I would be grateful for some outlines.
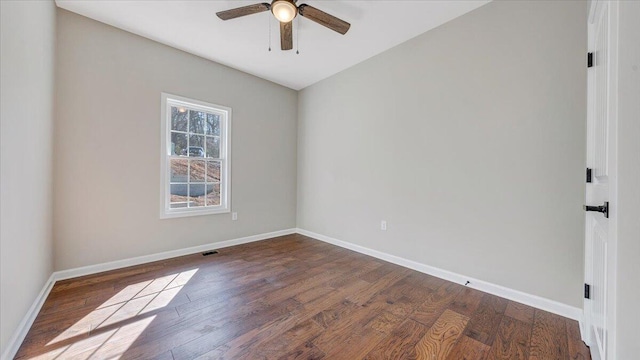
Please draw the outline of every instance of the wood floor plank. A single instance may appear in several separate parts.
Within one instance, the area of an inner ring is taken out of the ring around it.
[[[230,351],[226,351],[225,355],[228,359],[241,357],[248,358],[271,358],[275,359],[280,357],[284,354],[295,354],[295,356],[301,356],[301,354],[306,352],[311,353],[317,356],[321,353],[316,347],[311,344],[311,341],[321,334],[325,329],[310,318],[285,331],[270,341],[254,345],[252,351],[244,353],[241,352],[235,355]]]
[[[463,315],[470,316],[476,311],[482,299],[485,294],[477,290],[471,288],[465,287],[456,297],[453,302],[449,307],[453,311]]]
[[[489,294],[485,294],[482,299],[478,309],[474,312],[470,318],[469,324],[465,331],[465,335],[490,346],[493,342],[508,303],[508,300],[496,297]]]
[[[422,324],[410,319],[407,319],[397,327],[382,341],[372,350],[366,355],[365,359],[371,360],[400,359],[410,358],[416,345],[424,336],[427,332],[428,328]]]
[[[329,309],[340,305],[348,293],[359,291],[368,285],[363,281],[356,281],[351,283],[349,287],[338,289],[323,297],[318,297],[307,303],[303,304],[302,308],[290,312],[281,317],[254,329],[226,343],[224,351],[216,350],[219,355],[215,358],[227,358],[234,359],[255,356],[254,351],[259,351],[260,348],[271,341],[277,340],[283,333],[311,319],[318,314],[309,309]],[[307,341],[313,340],[308,337]]]
[[[482,360],[486,359],[489,354],[490,347],[478,341],[467,336],[462,336],[457,342],[447,357],[447,360]]]
[[[296,353],[302,350],[300,348],[302,343],[308,343],[316,337],[323,331],[322,327],[309,318],[308,314],[296,313],[271,322],[260,328],[257,328],[240,336],[224,345],[226,348],[219,359],[244,359],[263,358],[266,354],[270,354],[269,358],[276,358],[290,350],[291,353]],[[289,341],[282,342],[283,337],[289,339]],[[299,345],[294,350],[290,349],[297,344]],[[316,346],[307,346],[314,348]],[[305,352],[310,350],[306,348]]]
[[[333,292],[337,291],[336,289],[325,284],[319,284],[319,285],[295,295],[293,298],[300,302],[304,304],[312,301],[320,297],[324,297]]]
[[[415,351],[417,359],[445,359],[453,348],[456,342],[463,333],[469,319],[468,317],[450,310],[445,310],[435,323],[418,343],[415,347]]]
[[[431,290],[436,290],[446,282],[445,280],[426,274],[418,272],[412,271],[403,281],[407,284],[414,287],[420,288],[425,287]]]
[[[314,288],[319,284],[327,284],[337,278],[341,278],[341,280],[345,282],[344,273],[335,269],[333,270],[328,270],[322,273],[297,281],[293,284],[282,291],[272,292],[261,299],[266,302],[272,304],[277,304],[286,299],[293,297],[306,291]]]
[[[399,281],[396,285],[385,289],[384,294],[388,296],[389,300],[394,302],[404,297],[408,299],[414,303],[422,303],[429,294],[434,291],[426,287],[419,287],[413,286],[403,281]]]
[[[332,351],[336,343],[345,342],[345,338],[353,334],[363,322],[370,321],[372,316],[375,316],[375,313],[370,312],[365,308],[363,308],[354,304],[352,308],[353,310],[348,312],[348,316],[345,316],[330,322],[328,326],[325,327],[326,330],[319,336],[313,340],[313,344],[326,354],[329,355]]]
[[[87,299],[84,297],[70,297],[66,298],[62,298],[58,300],[54,300],[50,302],[44,302],[48,306],[43,306],[41,310],[41,314],[51,314],[62,311],[67,311],[76,309],[81,308],[86,304]]]
[[[388,263],[386,263],[381,266],[375,269],[363,274],[359,276],[360,279],[366,281],[370,283],[375,283],[379,279],[395,270],[396,270],[402,267]]]
[[[348,321],[348,318],[355,312],[361,308],[359,306],[345,299],[341,302],[335,305],[316,314],[313,318],[313,320],[325,329],[329,328],[335,324]]]
[[[573,360],[583,360],[590,359],[589,347],[581,340],[581,336],[578,322],[574,320],[569,319],[565,319],[566,321],[567,332],[568,340],[568,346],[569,358]]]
[[[193,254],[58,282],[54,286],[16,355],[17,359],[42,359],[107,358],[172,360],[181,359],[426,359],[527,359],[589,359],[588,348],[581,343],[577,322],[414,271],[297,234],[220,249],[216,255]]]
[[[390,306],[384,307],[389,311],[400,317],[406,317],[414,311],[416,307],[420,305],[420,303],[412,300],[406,297],[402,297],[390,303]],[[389,304],[389,302],[386,303]]]
[[[308,342],[299,346],[295,349],[290,352],[283,355],[278,358],[280,360],[319,360],[325,358],[325,354],[316,347],[310,342]]]
[[[565,319],[542,310],[536,309],[534,315],[534,320],[529,357],[530,360],[554,359],[567,359],[569,355],[568,352],[568,343]]]
[[[172,351],[169,351],[162,354],[161,354],[154,358],[154,360],[174,360],[174,358],[171,352]]]
[[[369,301],[374,295],[396,283],[406,277],[411,273],[411,270],[401,268],[388,273],[381,277],[374,283],[369,287],[363,291],[355,294],[350,295],[347,299],[356,304],[362,305]]]
[[[532,324],[527,323],[513,318],[509,316],[504,316],[498,329],[497,335],[491,347],[490,354],[490,358],[498,360],[506,359],[517,360],[527,360],[529,355],[529,350],[532,328]]]
[[[458,287],[449,288],[447,284],[443,284],[436,292],[429,294],[425,301],[416,308],[414,312],[410,316],[410,318],[421,323],[426,326],[430,327],[450,305],[462,289]]]
[[[366,325],[366,326],[383,334],[386,335],[390,334],[392,330],[396,328],[400,324],[404,318],[400,316],[396,315],[391,312],[387,311],[383,311],[377,316],[372,319]]]
[[[389,316],[388,313],[383,313],[371,318],[370,316],[354,326],[350,327],[349,332],[343,334],[342,338],[335,338],[340,341],[335,342],[330,348],[324,351],[328,359],[361,359],[389,334],[390,329],[398,326],[403,319],[394,315]],[[365,320],[370,317],[369,321]]]
[[[213,350],[234,338],[248,332],[253,328],[261,326],[271,320],[291,311],[300,304],[292,300],[280,306],[268,306],[261,311],[253,312],[239,318],[235,318],[230,322],[226,322],[222,324],[217,328],[206,332],[205,334],[176,347],[172,348],[172,352],[175,358],[180,359],[192,359]]]
[[[528,324],[533,324],[534,314],[534,308],[523,304],[512,301],[510,301],[505,312],[505,315],[521,321]]]
[[[390,311],[385,311],[385,309],[391,310],[392,305],[380,302],[360,306],[345,300],[340,306],[345,307],[348,311],[339,311],[329,310],[320,313],[313,318],[325,327],[325,331],[313,340],[313,344],[329,358],[361,358],[374,347],[376,342],[381,340],[391,332],[393,328],[397,327],[403,319],[403,316],[399,316]],[[351,293],[363,292],[361,291]]]
[[[359,277],[364,274],[383,265],[379,262],[368,262],[361,260],[355,260],[347,265],[349,274],[348,276],[335,278],[328,282],[329,286],[336,288],[340,288],[349,282],[357,280],[360,281]]]

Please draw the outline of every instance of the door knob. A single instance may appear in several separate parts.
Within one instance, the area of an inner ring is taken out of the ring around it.
[[[606,219],[607,218],[609,217],[609,202],[605,202],[604,205],[600,206],[594,206],[584,205],[583,207],[585,211],[590,211],[603,213]]]

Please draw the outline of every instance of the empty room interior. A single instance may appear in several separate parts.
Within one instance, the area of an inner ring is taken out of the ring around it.
[[[426,1],[305,0],[237,1],[1,0],[0,351],[3,359],[565,359],[640,360],[640,0],[494,0]]]

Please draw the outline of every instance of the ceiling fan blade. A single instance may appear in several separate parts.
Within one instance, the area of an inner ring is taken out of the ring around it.
[[[270,4],[266,3],[258,3],[260,4],[255,4],[237,8],[219,12],[215,13],[219,18],[223,20],[227,20],[249,15],[266,11],[270,10]]]
[[[293,46],[292,29],[292,22],[284,23],[281,22],[280,25],[281,45],[281,49],[284,50],[291,50]]]
[[[298,8],[300,15],[337,32],[344,35],[350,28],[350,24],[338,18],[324,12],[318,9],[306,4],[301,4]]]

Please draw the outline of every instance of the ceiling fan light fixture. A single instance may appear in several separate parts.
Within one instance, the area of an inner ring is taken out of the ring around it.
[[[292,1],[288,0],[275,0],[271,5],[271,11],[278,21],[285,23],[291,22],[296,16],[298,12],[296,5]]]

